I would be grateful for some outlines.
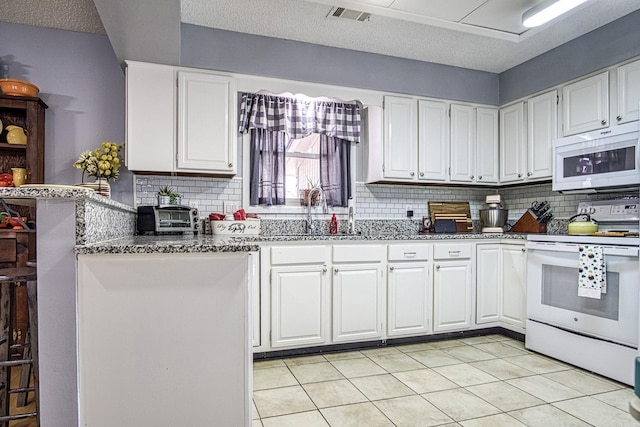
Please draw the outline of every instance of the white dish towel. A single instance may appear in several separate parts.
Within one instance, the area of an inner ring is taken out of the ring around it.
[[[604,254],[604,249],[602,246],[588,245],[579,245],[579,261],[578,296],[592,298],[600,299],[602,294],[606,293],[606,266]]]

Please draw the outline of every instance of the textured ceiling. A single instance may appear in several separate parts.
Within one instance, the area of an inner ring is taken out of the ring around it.
[[[180,3],[182,22],[227,30],[312,43],[493,72],[501,72],[634,11],[640,9],[640,0],[590,0],[566,16],[551,22],[540,28],[524,32],[515,24],[521,12],[514,9],[511,16],[496,16],[505,15],[503,7],[497,14],[497,5],[506,0],[430,0],[429,4],[437,2],[449,10],[437,9],[442,18],[438,19],[391,8],[398,6],[424,9],[424,0],[174,0]],[[0,21],[92,33],[106,33],[93,0],[0,0]],[[369,21],[359,22],[326,17],[332,5],[348,7],[373,13]],[[468,7],[470,1],[481,8],[461,18],[455,15],[460,7]],[[508,0],[523,9],[541,0]],[[496,23],[511,31],[496,32],[482,27]],[[131,0],[133,8],[138,6],[137,0]],[[155,13],[147,1],[149,13]],[[450,17],[452,23],[441,16]],[[140,22],[141,26],[152,25]]]

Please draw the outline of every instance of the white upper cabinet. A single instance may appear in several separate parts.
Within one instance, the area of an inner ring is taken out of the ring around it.
[[[519,181],[525,176],[524,171],[526,167],[526,138],[524,122],[524,103],[520,102],[500,110],[500,182],[505,183]]]
[[[417,165],[416,156],[416,130],[417,104],[415,99],[402,97],[384,96],[384,157],[383,174],[384,178],[411,180],[415,178]]]
[[[609,126],[609,72],[607,71],[565,86],[562,88],[564,109],[563,120],[563,135],[566,136],[603,128]]]
[[[175,86],[176,73],[174,67],[170,66],[127,61],[126,66],[126,127],[125,164],[130,171],[155,171],[162,172],[173,171],[175,166],[176,150],[175,140],[176,130],[176,95]]]
[[[451,104],[451,124],[450,165],[450,180],[453,182],[473,182],[475,177],[475,140],[476,136],[475,119],[475,109],[470,105]]]
[[[478,107],[468,104],[454,104],[444,101],[404,97],[384,96],[383,129],[384,140],[369,136],[367,182],[388,181],[422,183],[462,183],[479,184],[498,183],[498,110],[491,107]],[[367,117],[369,130],[371,126],[371,117]],[[379,152],[383,153],[382,166],[379,157]],[[383,149],[377,147],[381,142]],[[476,122],[477,114],[480,122]]]
[[[224,175],[236,175],[236,121],[237,123],[234,79],[230,76],[204,72],[193,72],[186,69],[164,65],[127,61],[126,84],[126,165],[132,172],[191,172]]]
[[[448,104],[444,102],[422,100],[418,100],[418,154],[419,158],[418,177],[419,180],[435,181],[440,181],[444,182],[448,180],[449,150],[449,127]]]
[[[558,95],[556,89],[529,99],[527,103],[527,179],[544,179],[551,178],[552,174],[552,142],[557,136],[557,111]]]
[[[498,108],[477,107],[476,112],[476,162],[475,179],[477,183],[497,183],[499,180],[499,143]]]
[[[617,71],[617,110],[615,113],[615,123],[621,124],[640,119],[639,118],[640,92],[640,60],[619,67]]]
[[[178,71],[178,155],[177,170],[204,172],[214,171],[220,173],[235,175],[236,171],[236,151],[237,141],[236,137],[235,90],[233,79],[227,76],[195,72],[186,72]]]

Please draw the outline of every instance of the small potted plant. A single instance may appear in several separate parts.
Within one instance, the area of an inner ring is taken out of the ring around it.
[[[301,205],[306,206],[309,200],[309,196],[312,190],[322,186],[319,182],[314,181],[307,177],[307,188],[300,191],[300,199]],[[316,207],[318,200],[319,192],[314,192],[311,196],[311,205]]]
[[[160,187],[157,193],[158,205],[174,205],[179,204],[181,200],[181,196],[179,192],[178,192],[173,188],[167,185]]]

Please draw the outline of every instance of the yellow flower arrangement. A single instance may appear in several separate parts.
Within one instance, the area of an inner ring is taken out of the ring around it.
[[[83,177],[85,172],[90,176],[100,178],[104,178],[108,180],[116,180],[119,176],[119,170],[121,166],[121,162],[118,156],[124,144],[117,144],[113,142],[102,142],[101,147],[93,151],[87,150],[82,153],[79,158],[74,164],[74,167],[83,171]]]

